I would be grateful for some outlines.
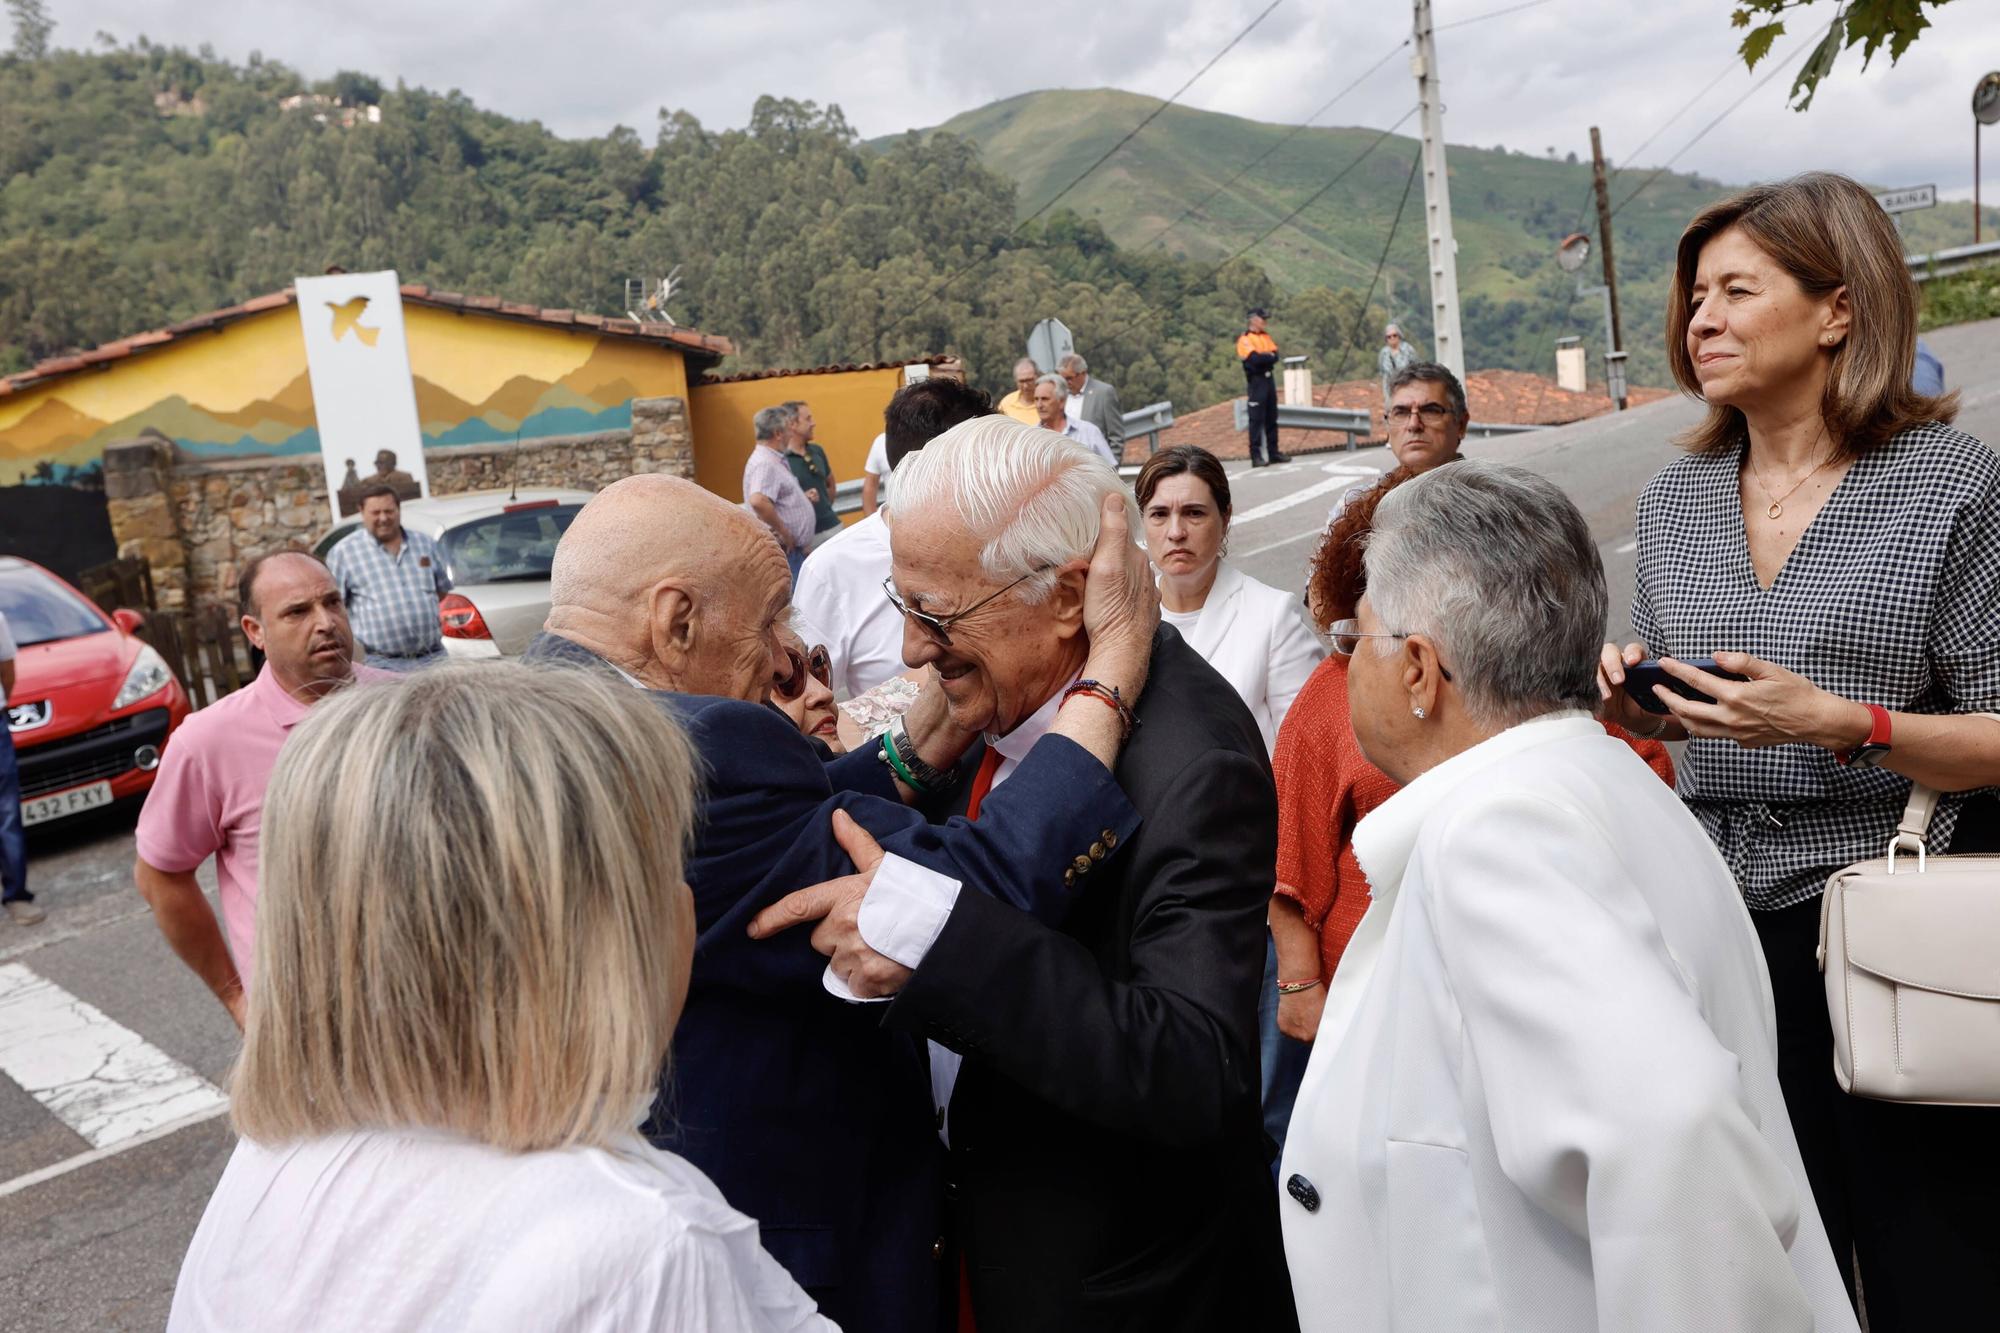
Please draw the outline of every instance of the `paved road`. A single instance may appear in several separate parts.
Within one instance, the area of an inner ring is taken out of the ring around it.
[[[51,916],[32,930],[0,924],[0,1331],[156,1329],[162,1326],[181,1256],[233,1141],[215,1098],[236,1049],[236,1033],[218,1005],[170,955],[130,886],[132,811],[113,809],[38,833],[31,843],[31,878]],[[1526,465],[1560,482],[1585,510],[1604,555],[1613,596],[1612,626],[1622,631],[1632,578],[1631,513],[1639,488],[1674,453],[1669,438],[1696,418],[1694,405],[1671,400],[1609,420],[1470,446],[1469,453]],[[1308,456],[1278,469],[1232,471],[1239,518],[1231,537],[1235,558],[1252,574],[1279,586],[1299,588],[1314,539],[1339,493],[1383,469],[1387,454],[1378,450]],[[1966,391],[1961,426],[1989,441],[2000,441],[2000,320],[1931,335],[1952,383]]]

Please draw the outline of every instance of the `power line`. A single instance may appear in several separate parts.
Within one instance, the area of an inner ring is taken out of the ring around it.
[[[1303,121],[1292,128],[1266,151],[1240,169],[1226,181],[1194,204],[1189,206],[1152,236],[1134,248],[1135,252],[1143,251],[1161,239],[1191,215],[1197,212],[1274,154],[1373,74],[1411,42],[1406,38],[1388,51],[1359,76],[1329,99]]]
[[[1015,224],[1015,230],[1039,217],[1100,167],[1178,99],[1190,87],[1262,22],[1283,0],[1273,0],[1266,8],[1166,99],[1092,164],[1032,213]]]
[[[1708,133],[1787,68],[1798,55],[1824,37],[1840,19],[1841,15],[1837,14],[1835,19],[1817,33],[1805,39],[1789,53],[1785,60],[1774,65],[1766,75],[1709,122],[1692,138],[1648,176],[1644,181],[1611,209],[1613,218]]]
[[[1384,268],[1408,201],[1422,158],[1422,144],[1413,159],[1396,213],[1367,291],[1359,308],[1348,336],[1344,341],[1341,360],[1332,379],[1332,383],[1339,383],[1363,321],[1366,317],[1368,305]]]
[[[1262,22],[1284,0],[1272,0],[1267,6],[1179,87],[1093,163],[1029,215],[1017,221],[1007,234],[1010,238],[1072,191],[1173,104],[1200,78]],[[961,277],[997,253],[997,244],[986,253],[976,256],[949,274],[889,328],[884,331],[883,338],[892,335],[922,311]]]
[[[1478,23],[1541,6],[1553,0],[1524,0],[1524,2],[1476,15],[1442,24],[1434,24],[1432,30],[1437,32]]]
[[[1399,127],[1418,112],[1418,108],[1413,106],[1396,122],[1380,132],[1361,153],[1338,172],[1319,189],[1268,230],[1243,247],[1215,265],[1215,271],[1239,258],[1291,223],[1356,168]]]

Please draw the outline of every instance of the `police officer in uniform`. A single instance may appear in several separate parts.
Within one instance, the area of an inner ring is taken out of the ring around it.
[[[1277,396],[1272,372],[1279,358],[1277,345],[1266,331],[1266,311],[1258,308],[1248,311],[1247,330],[1237,340],[1236,351],[1245,371],[1250,458],[1253,467],[1291,461],[1278,447]]]

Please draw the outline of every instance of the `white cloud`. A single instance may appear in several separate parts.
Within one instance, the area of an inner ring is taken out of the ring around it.
[[[743,124],[760,93],[838,103],[864,136],[929,125],[990,101],[1036,88],[1112,86],[1166,96],[1255,14],[1258,1],[1131,0],[1050,11],[855,0],[745,0],[729,5],[603,0],[347,0],[338,7],[284,0],[68,0],[58,7],[58,45],[85,47],[96,30],[191,47],[207,42],[236,60],[257,49],[319,78],[345,67],[442,90],[458,88],[488,109],[541,121],[564,135],[597,135],[622,122],[650,139],[658,107],[686,107],[712,128]],[[1554,0],[1540,7],[1439,34],[1449,140],[1587,154],[1589,125],[1602,125],[1609,155],[1618,161],[1736,58],[1727,7],[1710,0]],[[1970,91],[1994,54],[1990,0],[1961,0],[1933,12],[1934,26],[1893,70],[1884,55],[1863,75],[1857,52],[1847,52],[1808,115],[1786,109],[1789,72],[1772,81],[1675,164],[1732,183],[1825,167],[1887,186],[1933,182],[1955,194],[1971,186]],[[1193,106],[1284,123],[1307,115],[1407,34],[1406,8],[1393,0],[1288,0],[1184,97]],[[1415,100],[1406,58],[1397,57],[1327,115],[1324,123],[1387,125]],[[1760,77],[1735,69],[1649,148],[1635,165],[1660,163]],[[1833,0],[1819,0],[1775,47],[1781,56],[1831,16]],[[1507,0],[1437,0],[1440,25],[1505,7]]]

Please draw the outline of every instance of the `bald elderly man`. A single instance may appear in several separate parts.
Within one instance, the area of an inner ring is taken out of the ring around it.
[[[923,1045],[914,1035],[883,1029],[879,1007],[847,1004],[828,992],[895,974],[896,964],[859,942],[858,900],[817,927],[753,941],[747,927],[758,911],[792,892],[855,872],[843,843],[866,846],[856,827],[923,872],[1046,918],[1062,915],[1073,891],[1062,872],[1094,844],[1131,836],[1138,818],[1110,775],[1123,739],[1118,713],[1093,696],[1064,701],[1051,732],[973,820],[931,825],[914,802],[941,798],[957,784],[956,761],[992,720],[950,702],[936,680],[886,741],[827,762],[767,699],[797,669],[779,634],[789,615],[790,572],[775,539],[755,518],[685,480],[646,474],[611,485],[580,512],[554,556],[549,620],[524,659],[615,672],[681,720],[707,767],[696,845],[687,867],[699,932],[688,998],[648,1137],[707,1171],[731,1203],[759,1220],[763,1243],[836,1321],[848,1328],[935,1333],[956,1274],[943,1271],[939,1210],[941,1154]],[[1095,598],[1081,613],[1093,632],[1086,674],[1135,698],[1144,683],[1158,606],[1142,556],[1131,544],[1121,510],[1089,567]],[[940,633],[970,630],[990,607],[938,607]],[[840,946],[851,967],[833,979],[812,942]]]

